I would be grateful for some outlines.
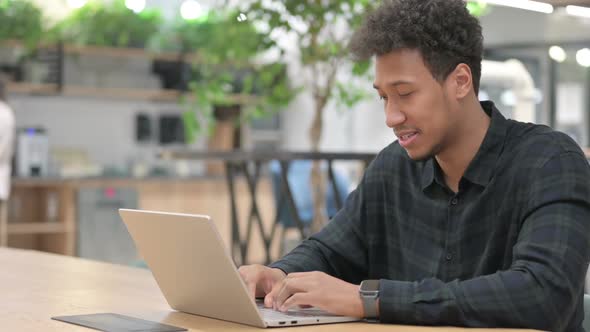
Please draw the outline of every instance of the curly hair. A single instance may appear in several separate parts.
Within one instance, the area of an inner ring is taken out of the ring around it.
[[[380,6],[366,17],[364,23],[352,36],[350,47],[352,54],[358,59],[367,59],[375,55],[380,56],[399,49],[414,49],[420,52],[427,67],[435,79],[442,81],[461,63],[467,64],[471,68],[474,91],[478,93],[481,74],[481,64],[483,52],[483,40],[482,29],[478,19],[469,13],[463,0],[385,0]]]

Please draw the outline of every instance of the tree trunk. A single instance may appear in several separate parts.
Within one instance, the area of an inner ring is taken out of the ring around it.
[[[335,81],[336,75],[339,65],[340,64],[336,61],[325,64],[327,65],[323,67],[318,65],[312,67],[312,73],[315,80],[312,86],[315,113],[313,122],[309,132],[311,145],[313,152],[318,152],[323,129],[323,117],[325,108],[331,96],[331,92]],[[313,218],[311,226],[311,232],[314,233],[318,231],[327,223],[328,219],[326,196],[327,175],[321,169],[321,161],[318,160],[313,163],[311,175],[312,198],[314,205],[314,209]],[[317,79],[321,73],[327,74],[326,79],[323,83]]]
[[[311,227],[311,232],[316,233],[324,226],[328,219],[326,201],[326,174],[321,169],[321,160],[317,160],[312,163],[311,178],[313,206],[314,207],[313,216]],[[323,116],[327,98],[316,95],[314,96],[315,108],[315,113],[313,122],[309,132],[312,150],[315,152],[319,151],[319,146],[321,139],[323,124]]]

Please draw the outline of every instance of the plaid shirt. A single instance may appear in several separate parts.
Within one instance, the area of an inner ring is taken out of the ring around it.
[[[484,327],[524,327],[555,331],[582,331],[584,280],[590,256],[590,167],[581,149],[568,137],[547,127],[505,119],[490,101],[481,104],[492,120],[482,145],[459,182],[459,191],[456,195],[446,186],[442,172],[434,158],[420,162],[412,161],[396,141],[384,149],[369,166],[358,188],[350,194],[342,210],[318,233],[312,236],[283,258],[271,265],[286,272],[321,271],[355,284],[367,279],[380,279],[380,321],[387,323]]]

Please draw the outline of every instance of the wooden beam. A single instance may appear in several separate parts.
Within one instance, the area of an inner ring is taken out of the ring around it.
[[[143,89],[121,88],[102,88],[78,86],[64,86],[63,96],[84,97],[111,98],[122,99],[154,100],[155,101],[177,101],[181,94],[176,90],[165,90]]]
[[[9,82],[7,85],[8,92],[27,94],[51,95],[58,93],[58,84],[47,84],[25,83],[21,83]]]
[[[199,58],[197,54],[193,53],[182,55],[178,52],[170,52],[152,53],[142,48],[106,47],[100,46],[89,46],[65,45],[64,49],[66,54],[72,54],[96,56],[118,57],[131,58],[143,58],[173,61],[178,61],[181,57],[186,61],[197,62]]]
[[[7,228],[8,234],[41,234],[62,233],[66,233],[71,230],[71,226],[61,222],[29,222],[27,223],[18,222],[14,223],[8,223]]]

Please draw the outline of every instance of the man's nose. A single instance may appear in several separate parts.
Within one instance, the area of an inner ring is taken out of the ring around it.
[[[404,113],[399,110],[395,105],[389,105],[386,109],[386,125],[391,128],[393,128],[402,124],[406,121],[406,117]]]

